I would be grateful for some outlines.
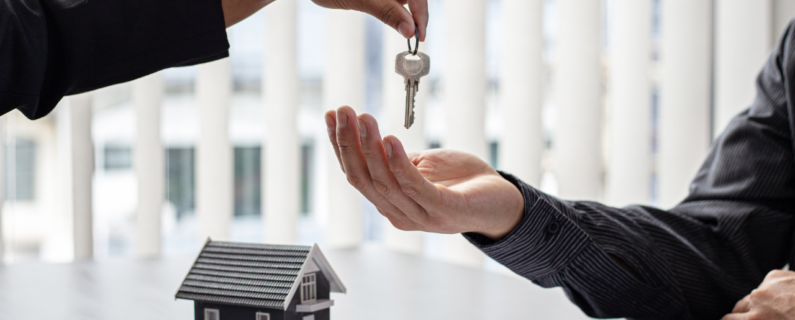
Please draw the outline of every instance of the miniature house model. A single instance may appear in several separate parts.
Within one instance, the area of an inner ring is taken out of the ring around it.
[[[316,245],[312,246],[277,245],[221,242],[208,240],[176,294],[176,298],[194,300],[195,320],[330,320],[330,307],[334,304],[329,295],[331,291],[345,293],[346,289]]]

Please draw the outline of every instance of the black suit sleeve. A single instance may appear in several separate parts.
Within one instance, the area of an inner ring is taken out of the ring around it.
[[[76,94],[135,79],[168,67],[191,65],[211,61],[228,56],[228,45],[220,0],[0,0],[0,115],[17,108],[31,120],[47,115],[65,95]]]
[[[517,273],[544,287],[560,286],[584,312],[593,317],[626,317],[636,319],[718,319],[731,312],[734,304],[758,286],[768,271],[795,262],[795,167],[793,163],[793,112],[795,69],[795,27],[791,25],[757,78],[757,95],[750,108],[733,118],[721,136],[716,139],[708,156],[690,186],[690,195],[681,203],[668,211],[641,205],[617,208],[586,201],[563,201],[542,193],[508,174],[503,175],[521,190],[525,200],[524,216],[518,227],[497,243],[477,234],[464,234],[468,239],[488,255]]]

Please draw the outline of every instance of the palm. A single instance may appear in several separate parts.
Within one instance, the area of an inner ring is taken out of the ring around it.
[[[428,214],[449,216],[454,215],[458,226],[470,226],[474,224],[483,224],[482,215],[487,214],[499,214],[507,200],[505,195],[515,192],[515,187],[503,178],[490,166],[476,156],[460,151],[441,149],[435,149],[413,154],[408,157],[425,179],[432,183],[436,184],[440,192],[442,206],[424,206]],[[458,228],[446,228],[433,231],[447,233],[454,233],[463,232]]]
[[[473,155],[459,151],[442,149],[433,149],[419,153],[414,153],[409,155],[410,160],[418,169],[423,176],[431,182],[449,187],[460,185],[477,178],[484,174],[497,174],[488,164]]]

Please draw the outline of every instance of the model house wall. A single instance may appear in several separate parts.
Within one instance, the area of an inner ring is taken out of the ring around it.
[[[195,320],[299,320],[330,320],[330,308],[310,313],[299,313],[295,311],[297,305],[301,303],[301,296],[299,291],[293,297],[286,311],[278,309],[248,307],[195,301],[194,304]],[[318,300],[330,298],[330,289],[328,281],[321,272],[316,272],[316,295]],[[219,319],[206,319],[205,314],[205,309],[210,309],[219,310]],[[268,314],[270,319],[262,317],[258,318],[258,314]]]

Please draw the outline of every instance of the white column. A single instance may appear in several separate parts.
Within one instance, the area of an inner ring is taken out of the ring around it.
[[[610,113],[609,140],[611,144],[607,169],[605,198],[607,203],[618,206],[633,204],[648,204],[650,199],[651,175],[651,93],[649,73],[651,50],[652,0],[614,0],[610,8],[610,56],[611,62],[609,86],[612,104]]]
[[[350,106],[359,112],[363,111],[364,97],[365,43],[365,16],[361,13],[353,11],[332,10],[327,12],[328,25],[327,42],[328,48],[325,75],[323,86],[323,100],[324,110],[331,110],[346,105]],[[363,236],[362,209],[362,198],[356,189],[349,185],[345,176],[340,167],[332,149],[328,147],[327,160],[329,205],[328,244],[332,247],[341,248],[358,246],[362,241]],[[354,119],[348,119],[349,123],[356,123]]]
[[[71,137],[70,146],[71,177],[70,182],[72,200],[74,252],[75,260],[93,259],[93,221],[92,198],[92,183],[94,168],[94,151],[91,133],[92,117],[92,97],[90,93],[73,96],[69,98],[69,132]]]
[[[715,37],[715,111],[713,131],[713,136],[719,136],[733,117],[750,106],[756,94],[755,80],[769,54],[772,45],[771,38],[773,24],[772,15],[772,0],[717,0],[715,12],[716,23]]]
[[[415,98],[415,121],[410,130],[405,129],[404,122],[405,99],[406,95],[405,86],[403,78],[395,72],[395,59],[397,54],[408,50],[406,40],[391,28],[383,26],[383,105],[386,121],[381,121],[383,129],[382,136],[389,134],[394,135],[402,142],[407,151],[412,152],[428,149],[424,133],[424,127],[426,106],[425,102],[430,88],[430,81],[428,77],[421,79],[419,89]],[[385,242],[388,248],[403,252],[415,254],[423,254],[423,233],[418,231],[402,231],[392,226],[389,222],[385,222]],[[422,51],[427,48],[423,43],[418,50]]]
[[[485,70],[485,0],[446,0],[444,4],[446,21],[445,76],[444,81],[446,116],[446,131],[442,147],[469,152],[488,162],[488,151],[485,133],[485,92],[487,84]],[[482,266],[484,255],[460,235],[445,236],[445,259],[455,263],[473,266]]]
[[[657,177],[659,182],[658,205],[664,208],[670,207],[684,199],[688,192],[690,183],[707,154],[711,139],[710,124],[711,97],[712,29],[712,0],[666,0],[661,3],[661,36],[659,100]]]
[[[134,154],[135,168],[138,186],[138,198],[136,214],[136,234],[135,245],[136,255],[140,257],[148,257],[159,256],[161,252],[161,216],[165,195],[165,161],[163,145],[161,138],[161,108],[164,86],[162,73],[155,73],[133,82],[133,102],[136,112],[136,136]]]
[[[7,123],[10,114],[0,117],[0,265],[4,264],[4,247],[5,245],[3,229],[3,209],[6,198],[5,200],[6,171],[5,153],[6,143],[6,131],[8,127]]]
[[[792,20],[795,16],[795,1],[789,0],[774,0],[773,7],[773,17],[774,21],[772,33],[771,44],[775,44],[780,38]]]
[[[558,112],[558,121],[554,141],[560,197],[575,200],[595,200],[600,196],[602,181],[600,125],[601,121],[601,85],[600,50],[601,10],[599,1],[561,0],[557,2],[559,16],[558,21],[557,54],[553,76],[554,97]]]
[[[300,209],[300,144],[296,118],[298,106],[299,81],[297,65],[297,46],[296,42],[297,10],[296,0],[280,0],[270,5],[266,11],[267,51],[264,69],[263,94],[266,108],[265,119],[267,133],[262,145],[264,165],[263,176],[263,219],[267,243],[295,244],[297,240],[297,221]]]
[[[513,174],[531,185],[538,186],[541,172],[541,154],[543,150],[543,139],[541,123],[541,112],[543,97],[543,66],[542,55],[543,47],[542,24],[542,14],[543,0],[503,0],[502,5],[503,19],[505,34],[503,41],[502,57],[500,72],[500,103],[505,125],[499,150],[499,169]]]
[[[232,148],[229,138],[229,112],[232,87],[231,67],[229,57],[199,66],[195,87],[200,119],[200,135],[197,148],[196,185],[196,204],[200,230],[200,240],[201,244],[209,237],[215,240],[228,240],[233,207],[233,177]]]
[[[62,263],[74,261],[75,255],[75,238],[72,191],[73,187],[72,180],[73,175],[72,164],[72,147],[73,141],[72,136],[72,102],[76,97],[69,97],[62,100],[53,111],[55,115],[55,152],[52,178],[54,183],[52,205],[52,214],[47,218],[48,226],[45,236],[40,246],[40,260],[50,263]]]

